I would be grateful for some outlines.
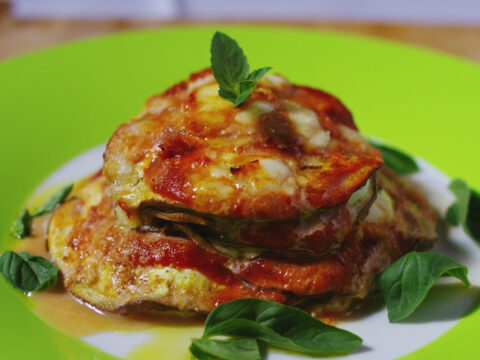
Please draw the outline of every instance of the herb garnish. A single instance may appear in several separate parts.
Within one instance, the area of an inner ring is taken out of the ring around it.
[[[213,340],[193,339],[189,350],[198,360],[224,359],[233,360],[260,360],[261,358],[258,343],[255,339],[240,339],[218,340]]]
[[[59,204],[63,203],[73,188],[73,184],[70,184],[58,190],[53,194],[32,214],[29,213],[28,209],[24,209],[13,223],[10,231],[12,236],[19,238],[23,238],[30,235],[30,229],[33,218],[41,216],[50,212],[54,210]]]
[[[350,332],[327,325],[312,317],[307,313],[297,308],[280,304],[275,302],[253,298],[236,300],[222,304],[213,310],[207,318],[203,335],[200,341],[205,341],[214,336],[227,336],[238,338],[256,339],[267,344],[297,352],[318,355],[336,354],[350,352],[361,345],[362,339]],[[220,353],[213,353],[219,344],[207,344],[209,356],[223,358]],[[249,342],[248,348],[253,354],[254,348]],[[197,347],[193,343],[191,349],[195,351]],[[201,348],[206,352],[206,348]]]
[[[249,65],[246,57],[237,42],[224,33],[217,31],[213,36],[210,49],[211,55],[211,67],[215,78],[219,85],[219,96],[233,103],[237,107],[243,103],[251,94],[260,80],[272,67],[264,67],[249,73]]]
[[[12,225],[11,229],[10,230],[12,236],[16,238],[22,238],[26,237],[30,235],[30,230],[32,219],[32,217],[29,212],[28,209],[24,209],[19,215]]]
[[[451,205],[447,210],[446,219],[449,223],[456,226],[458,225],[462,225],[466,233],[476,240],[480,242],[480,194],[477,192],[468,188],[467,184],[463,180],[457,179],[451,182],[449,188],[456,197],[456,202]]]
[[[369,144],[375,147],[381,151],[385,164],[397,173],[401,175],[405,175],[414,173],[420,170],[415,160],[412,157],[397,149],[376,142],[371,139],[368,139]]]
[[[0,257],[0,269],[5,279],[18,289],[26,292],[31,291],[37,291],[45,289],[53,285],[56,281],[58,273],[58,268],[46,259],[40,256],[34,256],[27,252],[21,252],[18,254],[11,251],[5,251]]]
[[[63,203],[73,188],[73,184],[70,184],[58,190],[47,199],[47,201],[40,206],[32,216],[32,217],[36,217],[41,216],[54,210],[59,204]]]
[[[412,314],[425,298],[428,292],[438,278],[444,276],[453,276],[459,279],[467,285],[471,285],[467,277],[468,269],[446,255],[440,253],[418,252],[411,252],[406,254],[392,264],[382,273],[378,276],[377,281],[386,302],[388,313],[388,317],[391,322],[403,320]]]

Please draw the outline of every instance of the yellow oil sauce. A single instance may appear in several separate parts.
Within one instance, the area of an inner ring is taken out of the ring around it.
[[[34,304],[32,311],[45,322],[65,333],[76,336],[85,336],[105,332],[120,332],[125,333],[141,331],[146,331],[152,335],[152,339],[146,343],[135,348],[127,358],[132,359],[190,359],[188,348],[192,338],[201,336],[205,319],[203,315],[184,314],[179,312],[148,312],[120,315],[100,312],[75,298],[63,287],[60,279],[56,286],[47,290],[29,294]],[[47,233],[51,215],[49,214],[33,219],[30,236],[15,243],[14,250],[18,252],[25,251],[52,260],[47,247]],[[28,205],[41,203],[37,198]],[[42,193],[42,200],[47,197]]]

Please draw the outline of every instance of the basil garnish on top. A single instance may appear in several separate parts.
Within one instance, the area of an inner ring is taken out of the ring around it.
[[[211,51],[211,67],[215,78],[219,85],[219,96],[233,103],[236,107],[242,104],[251,94],[260,80],[271,67],[264,67],[249,73],[249,65],[247,59],[242,50],[236,41],[225,34],[217,31],[212,38],[210,53]]]
[[[33,218],[41,216],[48,213],[52,211],[59,205],[64,202],[70,193],[73,188],[73,184],[70,184],[58,190],[49,197],[33,214],[29,213],[28,209],[24,209],[20,214],[13,224],[11,228],[11,235],[17,238],[23,238],[30,235],[30,229]]]
[[[0,257],[0,269],[5,279],[18,289],[26,292],[31,291],[37,291],[45,289],[53,285],[56,281],[58,273],[58,268],[46,259],[40,256],[36,256],[32,255],[27,252],[16,253],[11,251],[5,251]]]
[[[465,231],[473,238],[478,241],[480,241],[480,194],[477,192],[468,188],[467,184],[463,180],[457,179],[451,182],[449,188],[456,197],[456,202],[451,205],[447,210],[446,219],[451,225],[462,225]]]
[[[381,151],[385,164],[397,173],[401,175],[405,175],[414,173],[420,170],[415,160],[412,157],[397,149],[387,146],[383,144],[380,144],[375,141],[368,139],[369,144],[375,147]]]
[[[361,345],[362,339],[350,332],[327,325],[312,317],[307,313],[297,308],[269,301],[253,298],[236,300],[222,304],[211,312],[206,321],[202,341],[215,336],[229,336],[237,338],[253,338],[268,344],[293,351],[316,355],[322,355],[344,353],[352,351]],[[221,354],[215,354],[218,358]]]
[[[468,269],[446,255],[440,253],[418,252],[410,252],[403,256],[392,264],[382,273],[378,276],[377,281],[386,303],[390,322],[394,322],[402,320],[411,315],[414,311],[422,302],[437,279],[442,276],[453,276],[459,279],[467,285],[471,285],[467,277]]]

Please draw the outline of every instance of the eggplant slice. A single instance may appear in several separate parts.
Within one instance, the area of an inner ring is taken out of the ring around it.
[[[295,305],[322,303],[324,309],[337,309],[339,303],[348,304],[356,298],[363,298],[373,289],[375,276],[398,257],[435,237],[436,214],[421,195],[384,168],[379,174],[380,192],[367,217],[352,229],[341,246],[321,256],[300,255],[295,258],[282,256],[278,253],[267,253],[252,259],[240,259],[223,254],[207,243],[199,245],[182,232],[175,233],[165,228],[154,231],[141,231],[120,225],[115,215],[114,204],[106,179],[100,175],[96,175],[75,187],[68,201],[61,205],[53,216],[48,232],[49,250],[63,275],[64,285],[73,295],[100,310],[123,313],[154,308],[178,309],[184,311],[208,312],[223,302],[239,298],[257,297]],[[193,221],[193,217],[182,217],[181,220]],[[180,226],[190,223],[181,221]]]

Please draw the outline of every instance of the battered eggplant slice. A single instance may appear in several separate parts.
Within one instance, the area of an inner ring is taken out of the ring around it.
[[[420,192],[405,182],[388,168],[383,167],[379,173],[380,192],[367,217],[350,234],[339,249],[319,258],[300,257],[293,261],[278,256],[262,257],[248,261],[231,261],[228,266],[234,273],[255,286],[282,289],[298,295],[310,295],[327,294],[347,296],[351,299],[364,297],[372,291],[375,285],[375,277],[397,259],[406,253],[416,249],[424,250],[432,247],[436,238],[437,217],[435,211]]]
[[[238,107],[218,96],[218,86],[210,70],[205,70],[174,86],[161,95],[152,97],[137,117],[118,127],[108,145],[104,157],[104,171],[110,185],[119,221],[130,228],[162,228],[167,221],[194,224],[186,230],[194,238],[209,239],[220,249],[234,246],[243,257],[250,247],[256,250],[301,251],[319,255],[338,247],[353,226],[368,210],[375,197],[375,172],[383,163],[380,152],[369,145],[358,132],[350,113],[336,98],[319,90],[293,85],[280,76],[266,75],[246,102]]]
[[[76,297],[100,310],[122,313],[141,310],[174,308],[184,311],[208,312],[221,303],[238,298],[255,297],[282,302],[288,302],[290,298],[279,290],[258,288],[250,285],[241,280],[224,267],[225,257],[214,252],[205,251],[193,242],[187,239],[163,233],[144,233],[122,227],[117,223],[109,190],[104,177],[99,174],[80,185],[76,186],[69,199],[55,212],[50,225],[48,235],[49,250],[62,274],[65,287]]]
[[[68,201],[61,205],[52,218],[48,235],[50,251],[62,274],[65,287],[78,298],[101,310],[124,313],[138,310],[171,308],[207,312],[223,302],[239,298],[256,297],[312,309],[312,304],[321,304],[321,310],[315,312],[338,310],[341,303],[344,309],[355,299],[365,297],[374,287],[375,276],[400,256],[418,247],[423,247],[436,237],[436,215],[420,193],[400,180],[396,175],[386,169],[382,169],[379,177],[381,189],[365,220],[351,230],[341,247],[323,256],[299,256],[295,259],[265,254],[254,259],[237,259],[223,254],[211,247],[204,248],[188,238],[176,226],[164,227],[161,232],[144,232],[124,227],[117,223],[110,191],[105,178],[98,174],[75,188]],[[187,219],[174,218],[178,221]]]
[[[248,220],[231,217],[223,217],[193,212],[189,210],[170,207],[162,207],[148,202],[143,204],[138,212],[144,225],[142,229],[149,231],[162,231],[166,227],[174,227],[202,247],[213,247],[217,250],[227,255],[242,259],[255,257],[265,253],[273,252],[285,255],[321,255],[339,247],[342,242],[351,230],[351,222],[365,217],[371,204],[374,200],[376,191],[376,176],[360,189],[354,193],[347,203],[328,209],[320,209],[311,214],[296,218],[283,220]]]

